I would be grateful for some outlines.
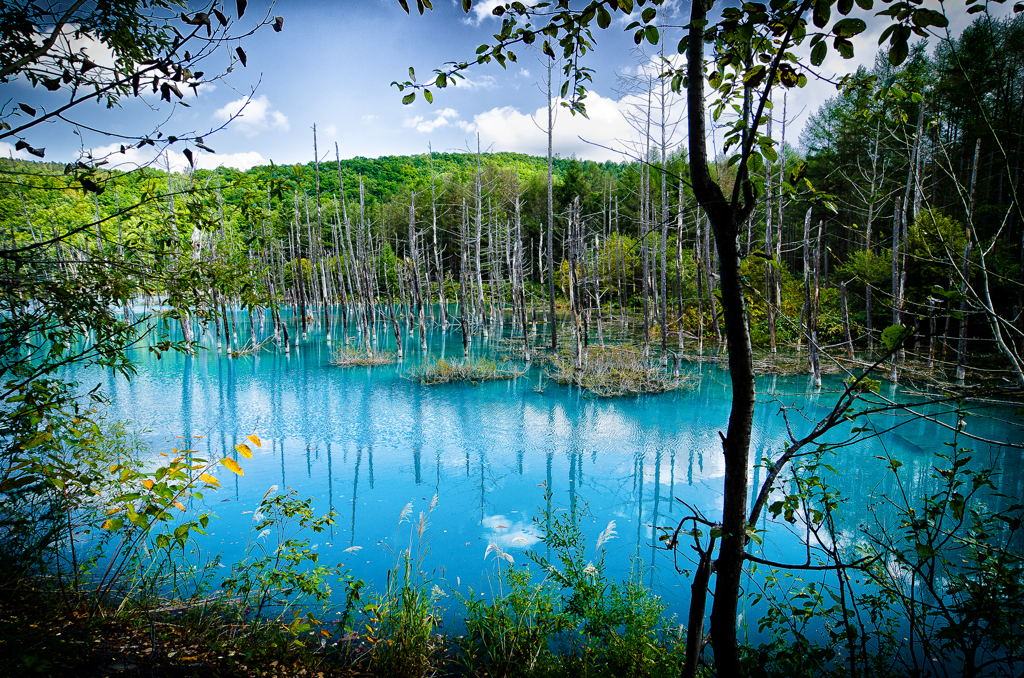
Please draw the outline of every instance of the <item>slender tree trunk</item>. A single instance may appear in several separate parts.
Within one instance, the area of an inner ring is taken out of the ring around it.
[[[468,210],[463,199],[462,212],[460,247],[460,271],[459,300],[463,339],[464,358],[468,358],[470,344],[471,340],[469,335],[470,327],[465,289],[467,284],[467,250]]]
[[[847,353],[849,358],[854,358],[854,352],[850,328],[849,314],[847,300],[847,292],[846,281],[840,282],[840,300],[844,338]]]
[[[555,264],[553,244],[554,215],[553,204],[553,137],[554,113],[552,95],[552,71],[553,59],[549,59],[547,66],[547,107],[548,119],[547,132],[548,138],[547,175],[547,246],[549,259],[548,264],[548,287],[552,353],[557,351],[557,320],[555,304],[554,268]]]
[[[809,354],[815,387],[821,387],[821,377],[818,332],[818,319],[820,303],[821,267],[822,250],[824,227],[824,220],[819,220],[818,232],[814,254],[814,284],[809,311]]]
[[[977,172],[981,141],[979,137],[976,143],[969,195],[967,222],[965,229],[966,240],[962,262],[961,294],[963,299],[960,303],[960,323],[957,356],[957,364],[956,379],[961,382],[965,379],[965,372],[967,345],[968,313],[969,309],[966,299],[970,278],[972,249],[973,245],[973,232],[972,223]]]
[[[745,552],[746,530],[747,474],[755,400],[755,385],[750,337],[746,322],[738,241],[739,229],[749,215],[754,202],[749,184],[745,186],[743,206],[738,207],[736,199],[730,204],[710,175],[706,142],[704,86],[704,27],[707,22],[707,4],[695,1],[691,6],[687,60],[688,85],[687,96],[691,183],[698,201],[708,214],[718,250],[723,312],[725,323],[732,397],[728,428],[722,439],[725,468],[723,487],[722,538],[716,569],[716,586],[710,629],[718,676],[742,676],[737,638],[737,613]],[[745,145],[750,149],[750,140],[745,138]]]

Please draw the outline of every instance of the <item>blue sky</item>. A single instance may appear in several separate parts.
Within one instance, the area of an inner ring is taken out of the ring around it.
[[[251,0],[242,24],[257,20],[266,11],[285,17],[284,31],[275,34],[268,26],[244,42],[249,64],[186,99],[190,108],[177,107],[166,130],[202,133],[217,126],[249,100],[240,117],[205,141],[217,154],[200,154],[198,166],[211,167],[219,163],[242,168],[273,161],[281,165],[312,160],[313,127],[316,123],[320,154],[333,158],[335,142],[342,157],[423,153],[430,143],[436,152],[475,150],[478,132],[484,149],[546,154],[545,114],[544,67],[535,48],[518,49],[519,62],[504,70],[495,63],[472,69],[466,81],[436,93],[432,106],[419,97],[414,105],[404,106],[392,80],[405,80],[412,65],[422,81],[446,61],[470,59],[499,24],[489,11],[497,0],[483,0],[467,17],[452,0],[435,0],[433,13],[406,15],[396,0],[278,1],[272,8]],[[596,72],[589,103],[590,120],[560,110],[556,124],[555,153],[599,160],[621,160],[635,145],[636,132],[629,120],[646,98],[624,93],[620,77],[650,74],[649,58],[635,52],[631,35],[622,30],[628,19],[619,14],[609,30],[594,30],[598,48],[586,58]],[[91,103],[78,108],[75,115],[85,124],[123,133],[144,131],[166,118],[168,106],[150,108],[147,101],[132,101],[112,112]],[[109,150],[111,140],[82,130],[79,137],[61,124],[31,133],[31,145],[47,147],[47,159],[70,161],[81,149]],[[807,88],[790,95],[787,140],[795,143],[806,117],[836,91],[833,85],[812,79]],[[868,15],[869,31],[856,39],[856,58],[846,62],[832,54],[820,70],[826,77],[872,61],[883,24]],[[57,101],[45,92],[16,82],[3,87],[5,100],[50,106]],[[968,22],[960,4],[945,3],[956,31]],[[669,4],[668,23],[685,24],[685,17],[671,18],[673,11],[687,13],[690,5],[676,0]],[[226,65],[224,54],[217,54],[204,65],[208,73]],[[681,121],[686,109],[676,100],[670,117]],[[147,159],[143,152],[116,157],[129,163]],[[670,28],[668,45],[675,45],[682,31]],[[684,143],[684,124],[674,134],[674,143]],[[172,164],[182,166],[184,156],[172,154]],[[0,143],[0,153],[7,156],[14,148]]]

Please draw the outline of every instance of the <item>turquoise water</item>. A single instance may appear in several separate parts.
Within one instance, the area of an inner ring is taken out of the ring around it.
[[[542,529],[534,521],[546,505],[545,492],[549,488],[552,512],[588,507],[583,524],[591,550],[600,532],[613,520],[618,536],[606,545],[609,571],[625,577],[632,567],[676,615],[685,616],[690,581],[677,573],[669,553],[660,549],[655,526],[675,527],[685,510],[676,497],[701,509],[711,519],[720,513],[723,466],[719,435],[726,427],[729,409],[728,373],[710,364],[687,366],[700,380],[694,389],[663,395],[601,399],[544,380],[537,366],[516,380],[425,387],[404,377],[422,358],[417,341],[405,329],[406,359],[393,367],[345,368],[328,365],[332,349],[321,330],[311,329],[310,336],[287,354],[273,347],[256,355],[230,358],[217,351],[211,333],[202,340],[209,349],[192,356],[165,353],[161,360],[144,350],[137,351],[138,373],[129,381],[97,368],[67,373],[87,389],[99,384],[111,399],[110,414],[145,429],[155,452],[191,447],[209,458],[235,457],[245,470],[242,479],[220,468],[221,491],[207,494],[206,502],[216,515],[204,545],[231,563],[248,538],[256,506],[270,487],[295,488],[301,497],[313,497],[317,511],[336,510],[337,526],[310,539],[327,563],[340,562],[356,576],[382,587],[386,570],[393,565],[400,511],[411,502],[414,519],[438,495],[428,531],[429,548],[423,569],[456,587],[482,589],[498,564],[493,554],[485,559],[487,545],[496,543],[522,565],[526,548],[540,548]],[[841,449],[830,462],[839,472],[828,478],[849,500],[841,510],[848,526],[870,521],[865,505],[892,490],[891,476],[875,457],[886,452],[903,461],[912,489],[928,489],[928,469],[951,432],[923,419],[880,415],[873,422],[880,428],[901,425],[871,442]],[[789,413],[794,433],[801,435],[831,406],[841,383],[832,377],[819,392],[805,378],[759,378],[750,477],[756,487],[764,473],[754,462],[763,455],[778,455],[788,438],[779,403],[803,408]],[[765,510],[765,557],[792,562],[805,561],[804,534],[786,523],[769,521]],[[977,443],[976,459],[1000,467],[1004,490],[1019,497],[1024,479],[1019,451]],[[1021,442],[1020,427],[1006,427],[1013,410],[996,409],[968,418],[967,431],[986,439]],[[430,353],[462,357],[461,331],[429,332]],[[240,458],[233,448],[255,432],[264,443],[251,459]],[[501,355],[501,343],[474,337],[473,354]],[[950,425],[957,421],[948,408],[932,408],[937,420]],[[398,534],[398,549],[408,543],[409,523]],[[381,326],[380,337],[393,344],[390,326]],[[747,580],[747,592],[757,592],[759,580]],[[688,567],[684,548],[678,565]]]

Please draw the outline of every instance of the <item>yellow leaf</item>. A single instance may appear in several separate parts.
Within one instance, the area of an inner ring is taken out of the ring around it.
[[[183,512],[186,511],[186,510],[185,506],[179,501],[175,501],[173,505]]]
[[[153,481],[149,479],[145,479],[144,481],[143,479],[143,484],[146,488],[147,489],[151,489],[155,486]]]
[[[235,448],[240,454],[246,458],[252,458],[253,456],[251,449],[247,445],[243,444],[235,445]]]
[[[245,476],[242,469],[237,462],[229,458],[225,458],[220,461],[221,464],[231,471],[241,476]]]
[[[204,473],[199,476],[199,479],[208,484],[218,487],[220,487],[219,481],[214,477],[208,474]]]
[[[116,507],[108,510],[105,515],[109,516],[114,514],[120,511],[120,507]]]
[[[248,436],[248,440],[254,444],[258,448],[262,447],[260,440],[256,434],[251,434],[253,435]]]

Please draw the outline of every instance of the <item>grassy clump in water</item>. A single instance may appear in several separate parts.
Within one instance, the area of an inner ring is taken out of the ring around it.
[[[463,381],[475,383],[492,380],[503,380],[515,378],[524,374],[526,370],[516,370],[506,362],[499,365],[495,361],[484,358],[464,359],[460,361],[456,359],[436,359],[430,358],[418,367],[411,370],[408,374],[408,378],[423,384],[432,385]]]
[[[343,367],[354,366],[377,366],[394,364],[397,360],[397,353],[388,351],[372,351],[365,346],[353,347],[345,345],[337,348],[329,360],[329,364]]]
[[[576,385],[600,397],[610,397],[635,394],[655,394],[692,387],[699,378],[691,375],[674,376],[644,356],[639,349],[631,346],[620,345],[601,348],[592,346],[584,351],[582,366],[577,367],[574,357],[568,353],[562,353],[551,358],[553,368],[545,374],[548,378],[562,385]]]

